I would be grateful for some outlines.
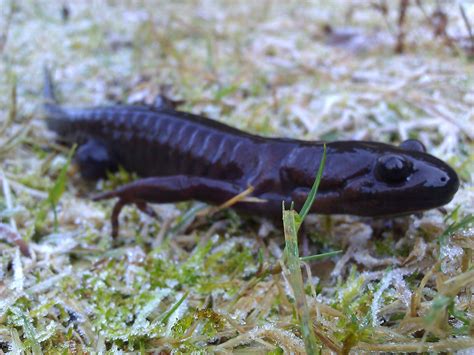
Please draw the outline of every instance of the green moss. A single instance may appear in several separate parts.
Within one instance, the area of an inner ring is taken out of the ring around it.
[[[401,252],[393,247],[394,243],[393,237],[394,236],[390,235],[388,237],[380,238],[379,238],[374,241],[375,249],[378,255],[385,256],[393,256],[397,255]]]

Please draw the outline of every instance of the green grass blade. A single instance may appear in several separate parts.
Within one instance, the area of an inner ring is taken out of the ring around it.
[[[286,243],[284,251],[285,263],[288,269],[288,273],[287,278],[294,292],[296,307],[300,323],[301,331],[307,354],[314,354],[318,352],[318,347],[313,329],[313,324],[311,319],[304,289],[303,277],[301,271],[297,235],[299,224],[298,226],[297,212],[293,210],[283,210],[283,219],[285,239],[285,243]]]
[[[64,193],[67,180],[67,171],[70,165],[73,156],[76,149],[76,145],[74,145],[68,154],[67,160],[61,169],[57,178],[53,186],[49,191],[48,195],[48,199],[49,203],[55,207],[59,201],[63,193]]]
[[[285,239],[285,246],[284,253],[285,263],[288,269],[288,273],[287,277],[294,293],[297,311],[300,323],[301,331],[307,354],[315,354],[318,350],[318,346],[314,332],[309,310],[304,289],[303,277],[301,271],[301,261],[317,260],[340,253],[342,251],[337,251],[309,257],[300,258],[299,255],[297,234],[302,222],[309,212],[311,207],[314,202],[321,179],[326,159],[326,145],[324,145],[322,159],[311,190],[299,214],[293,208],[293,202],[290,207],[290,210],[285,210],[283,205],[283,219]]]
[[[188,296],[189,295],[189,291],[187,292],[185,292],[181,298],[177,301],[163,317],[161,321],[162,323],[166,323],[171,316],[185,300]]]
[[[461,220],[461,221],[450,224],[440,236],[438,239],[441,246],[446,245],[447,242],[449,237],[457,231],[468,227],[473,224],[474,224],[474,215],[470,214],[466,216]]]
[[[317,192],[322,176],[322,175],[326,160],[326,144],[324,144],[323,150],[323,154],[319,168],[314,182],[307,199],[306,200],[299,214],[301,219],[300,218],[301,224],[308,213],[309,213],[310,209],[314,202]]]
[[[48,208],[52,208],[54,215],[54,219],[55,229],[57,229],[57,224],[58,224],[56,211],[56,207],[61,197],[65,190],[67,181],[67,171],[70,165],[76,149],[76,144],[71,149],[68,155],[66,162],[61,169],[57,178],[53,186],[49,189],[48,193],[48,197],[40,206],[39,211],[36,215],[35,222],[36,228],[43,224],[47,214]]]
[[[10,125],[15,119],[17,114],[17,80],[16,75],[12,74],[12,86],[10,96],[10,105],[8,114],[5,121],[3,122],[1,127],[0,128],[0,136],[3,136],[7,129]]]
[[[331,257],[335,255],[339,254],[343,252],[342,250],[336,250],[338,251],[333,251],[325,253],[314,255],[302,257],[300,257],[300,261],[304,261],[305,262],[321,260],[325,258]]]
[[[67,171],[69,167],[76,149],[77,145],[74,145],[71,149],[68,155],[66,163],[62,167],[53,187],[49,190],[48,197],[48,201],[53,211],[54,217],[54,228],[56,232],[58,225],[58,221],[56,207],[60,199],[64,192],[66,187],[67,177]]]

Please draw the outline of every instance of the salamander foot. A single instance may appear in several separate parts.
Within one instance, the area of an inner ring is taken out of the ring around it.
[[[118,235],[119,231],[119,216],[121,211],[126,205],[133,204],[141,211],[147,215],[158,220],[158,216],[151,206],[142,200],[132,200],[124,198],[119,196],[119,193],[115,191],[110,191],[112,192],[107,192],[97,195],[92,198],[95,201],[110,199],[115,197],[119,197],[119,199],[114,206],[111,216],[112,233],[112,237],[115,239]]]

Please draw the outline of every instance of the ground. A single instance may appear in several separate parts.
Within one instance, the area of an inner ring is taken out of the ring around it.
[[[2,189],[0,196],[0,351],[39,353],[117,351],[299,353],[328,350],[340,353],[377,351],[396,352],[474,350],[473,253],[474,246],[473,211],[474,68],[468,31],[459,3],[473,26],[474,10],[471,1],[445,2],[437,13],[434,2],[410,2],[400,28],[399,2],[327,1],[198,2],[118,1],[68,2],[0,0],[0,148]],[[120,236],[112,240],[109,219],[113,202],[92,202],[91,195],[135,178],[123,171],[95,184],[83,182],[71,161],[71,149],[56,144],[41,115],[43,66],[51,67],[62,104],[88,106],[129,102],[151,103],[159,92],[182,102],[179,109],[204,115],[256,134],[314,140],[371,140],[397,144],[410,137],[422,140],[430,153],[451,164],[461,178],[461,187],[454,200],[443,208],[400,218],[375,220],[346,216],[307,216],[299,252],[287,227],[286,240],[282,226],[269,221],[239,216],[230,209],[214,213],[198,202],[153,206],[159,218],[155,220],[130,207],[122,215]],[[334,255],[299,263],[298,255],[340,251]]]

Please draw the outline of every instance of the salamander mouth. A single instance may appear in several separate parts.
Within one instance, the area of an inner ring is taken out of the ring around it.
[[[442,206],[448,202],[436,199],[432,199],[428,200],[424,199],[390,201],[373,198],[366,200],[361,204],[357,202],[348,208],[346,213],[362,216],[376,217],[383,216],[393,216],[409,214],[431,209]]]
[[[442,206],[450,202],[458,189],[459,183],[455,180],[443,187],[437,188],[428,188],[416,186],[405,189],[402,187],[380,191],[367,189],[360,191],[351,189],[326,190],[322,189],[318,190],[312,210],[317,213],[326,214],[347,214],[372,217],[401,215],[405,214],[414,213]]]
[[[451,201],[459,188],[459,179],[454,170],[442,162],[436,159],[437,165],[427,163],[415,165],[414,173],[404,181],[396,182],[385,182],[365,177],[352,179],[345,184],[344,188],[339,190],[341,209],[342,213],[364,216],[398,215],[417,212],[443,206]],[[325,193],[321,191],[320,199],[324,199]]]

